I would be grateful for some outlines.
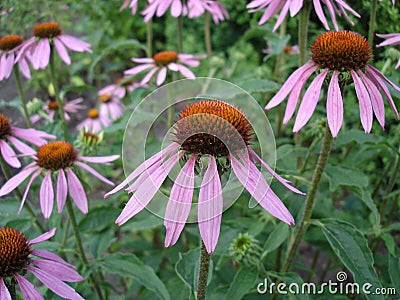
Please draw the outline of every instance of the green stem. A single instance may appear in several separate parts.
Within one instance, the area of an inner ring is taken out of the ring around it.
[[[387,195],[392,191],[395,184],[396,182],[398,172],[399,174],[400,164],[400,159],[398,155],[396,155],[395,163],[393,169],[393,171],[389,180],[388,185],[384,193],[384,199],[380,210],[380,214],[381,220],[382,220],[386,212],[386,210],[388,203],[388,199]]]
[[[210,27],[211,16],[209,12],[206,12],[205,15],[204,23],[205,41],[207,53],[207,56],[210,58],[212,54],[212,50],[211,35],[211,25]]]
[[[37,219],[33,209],[31,207],[28,202],[25,202],[24,207],[32,219],[35,225],[42,233],[46,232],[45,228],[39,223]],[[10,169],[8,165],[4,160],[2,156],[0,156],[0,162],[3,173],[4,174],[6,179],[8,180],[12,177]],[[14,189],[14,192],[17,198],[22,202],[22,200],[23,196],[18,187]]]
[[[147,46],[146,51],[147,49],[147,55],[148,57],[152,57],[153,53],[152,47],[153,39],[153,26],[152,19],[150,19],[146,24],[146,42]]]
[[[180,15],[177,19],[177,26],[178,44],[178,49],[180,53],[182,53],[184,52],[183,43],[182,30],[183,24],[183,20],[181,16]]]
[[[305,233],[309,222],[311,218],[314,205],[315,198],[319,183],[329,156],[332,142],[333,138],[330,131],[328,124],[326,124],[324,138],[322,144],[322,148],[318,160],[311,184],[310,189],[307,196],[305,210],[302,219],[301,219],[298,231],[294,241],[291,245],[290,249],[283,267],[282,272],[287,272],[290,268],[294,257]]]
[[[23,90],[21,82],[19,69],[17,65],[18,64],[14,64],[13,70],[17,87],[17,88],[21,102],[23,111],[23,114],[27,125],[30,129],[32,126],[31,122],[30,120],[25,97],[24,96]]]
[[[299,23],[298,40],[300,53],[299,54],[299,66],[301,66],[306,63],[307,43],[307,38],[309,21],[309,17],[312,5],[312,4],[311,0],[305,0],[302,8],[300,12]]]
[[[206,295],[207,283],[209,268],[210,256],[207,251],[203,241],[202,240],[200,259],[200,267],[198,283],[197,298],[197,300],[204,300]]]
[[[369,26],[368,38],[368,42],[371,48],[373,47],[374,32],[376,19],[377,4],[378,0],[372,0],[371,7],[370,17]]]
[[[85,254],[79,229],[74,212],[71,201],[71,199],[68,195],[67,199],[66,204],[69,217],[71,223],[75,238],[78,249],[79,254],[81,258],[82,262],[86,268],[87,269],[89,269],[89,264]],[[90,278],[94,285],[94,287],[99,298],[99,299],[103,300],[104,299],[99,285],[94,275],[92,274],[91,273]]]
[[[60,95],[56,78],[55,65],[55,60],[54,49],[55,48],[51,47],[50,60],[50,74],[51,82],[53,86],[55,94],[55,97],[58,105],[60,118],[61,120],[64,138],[66,142],[68,137],[67,128],[67,123],[65,119],[63,104],[62,100],[60,97]]]

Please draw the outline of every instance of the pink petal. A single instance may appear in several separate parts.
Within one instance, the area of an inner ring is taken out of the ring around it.
[[[271,2],[265,11],[258,23],[260,25],[264,24],[266,22],[272,17],[282,8],[286,1],[269,1]]]
[[[326,30],[330,30],[328,23],[323,10],[321,6],[321,0],[313,0],[314,5],[314,9],[320,21],[321,21],[324,26]]]
[[[143,77],[140,83],[143,85],[148,83],[151,79],[152,77],[159,69],[158,67],[154,67],[152,70]]]
[[[12,300],[11,296],[4,282],[3,278],[0,278],[0,300]]]
[[[392,82],[384,75],[375,68],[372,66],[370,65],[368,66],[372,73],[373,73],[377,76],[384,80],[395,89],[400,92],[400,87],[399,87]]]
[[[215,158],[213,156],[209,156],[209,160],[207,169],[203,178],[202,184],[200,188],[198,203],[198,224],[201,236],[208,253],[212,253],[215,249],[217,244],[220,231],[223,206],[222,189]]]
[[[56,262],[58,261],[44,260],[35,260],[31,259],[30,261],[32,262],[43,271],[45,271],[47,274],[56,278],[63,281],[74,282],[78,282],[83,280],[83,277],[78,274],[74,269],[62,263]]]
[[[34,61],[32,61],[34,68],[37,69],[42,68],[40,69],[45,69],[49,62],[50,54],[51,51],[49,41],[46,37],[45,39],[41,39],[35,49],[34,53],[32,55],[32,59],[33,57]],[[33,62],[36,61],[36,64]]]
[[[299,12],[303,5],[303,0],[293,0],[295,1],[291,1],[290,8],[290,16],[293,17]]]
[[[129,75],[132,76],[140,73],[151,68],[153,68],[155,67],[154,63],[151,63],[147,64],[136,66],[132,68],[125,71],[124,72],[125,75]]]
[[[17,137],[21,139],[25,140],[37,146],[41,146],[48,142],[44,139],[54,139],[57,137],[54,135],[48,134],[48,133],[30,128],[28,129],[24,129],[20,128],[12,127],[12,134]]]
[[[265,108],[266,109],[268,110],[280,104],[286,97],[290,92],[295,85],[299,80],[303,80],[303,74],[309,69],[314,67],[315,69],[315,65],[313,61],[310,61],[305,64],[299,68],[288,78],[279,91],[270,101]],[[307,80],[308,77],[304,76]]]
[[[31,249],[31,254],[49,260],[58,262],[67,266],[72,269],[76,270],[76,267],[72,265],[71,265],[62,259],[62,258],[55,254],[51,252],[44,250],[35,249]]]
[[[37,268],[28,265],[27,269],[31,272],[45,285],[52,291],[56,294],[62,297],[73,300],[84,300],[75,290],[60,280],[59,280],[53,276],[49,275],[45,272]]]
[[[174,0],[164,0],[159,2],[158,7],[156,12],[156,16],[159,17],[160,17],[165,14],[166,11],[171,4],[171,2]]]
[[[28,63],[26,60],[27,59],[21,59],[18,63],[20,69],[24,76],[28,79],[32,78],[31,77],[31,75]]]
[[[42,171],[41,169],[38,169],[32,176],[28,182],[23,195],[21,202],[20,207],[18,211],[18,216],[22,210],[24,204],[26,200],[28,193],[30,189],[31,185],[35,179],[39,176]]]
[[[182,65],[178,64],[179,70],[182,75],[188,79],[195,79],[196,77],[194,73],[192,71],[186,67]]]
[[[171,7],[171,14],[173,17],[177,17],[181,15],[182,11],[182,5],[181,0],[173,0]]]
[[[39,236],[34,239],[31,240],[27,243],[30,245],[36,244],[47,240],[51,238],[55,235],[56,229],[57,228],[54,228],[49,231]]]
[[[7,142],[3,140],[0,140],[0,150],[2,155],[4,159],[8,164],[14,168],[19,168],[21,167],[21,163],[19,161],[16,157],[16,154],[13,149],[9,146]]]
[[[356,92],[359,103],[360,111],[360,116],[361,122],[366,133],[369,133],[372,127],[373,117],[373,111],[371,103],[370,97],[362,81],[361,80],[353,70],[350,70],[353,79]]]
[[[79,52],[83,52],[85,51],[91,53],[93,52],[90,49],[91,45],[81,40],[69,35],[61,35],[57,37],[67,48],[73,51]]]
[[[36,151],[29,146],[12,136],[7,136],[6,138],[16,147],[19,152],[25,155],[31,155],[29,156],[36,154]]]
[[[338,71],[334,70],[329,86],[328,90],[327,99],[327,118],[330,129],[333,137],[336,137],[342,125],[343,121],[343,102],[341,92],[339,85],[338,76]]]
[[[67,197],[68,187],[66,178],[63,169],[60,169],[59,172],[57,182],[56,198],[57,202],[58,209],[58,213],[61,213],[66,201]]]
[[[0,192],[0,197],[5,195],[11,192],[12,191],[17,187],[28,177],[35,171],[39,168],[35,167],[33,167],[34,165],[33,164],[35,163],[33,163],[23,168],[19,173],[15,175],[11,178],[1,187]]]
[[[69,194],[74,201],[77,206],[82,212],[82,213],[87,214],[88,212],[88,204],[86,194],[84,189],[79,179],[78,178],[70,168],[66,168],[68,183]]]
[[[134,58],[130,59],[134,62],[139,63],[153,64],[151,65],[154,66],[154,60],[153,58],[149,58],[145,57],[147,58]]]
[[[165,81],[167,72],[167,68],[166,67],[162,67],[159,72],[157,77],[156,84],[158,86],[159,86]]]
[[[293,130],[294,132],[298,132],[308,121],[311,117],[314,111],[318,101],[321,90],[322,85],[327,74],[329,70],[325,69],[323,72],[316,76],[316,77],[312,82],[306,91],[304,95],[298,111],[295,123]]]
[[[36,290],[32,283],[31,283],[26,279],[22,276],[17,273],[15,273],[14,277],[16,278],[19,286],[24,297],[24,299],[32,299],[39,300],[44,299],[42,295]]]
[[[115,222],[119,225],[123,224],[127,221],[133,216],[142,210],[151,200],[159,189],[161,185],[179,159],[179,155],[175,154],[164,163],[160,164],[159,168],[152,173],[148,173],[149,177],[143,185],[142,184],[130,199],[125,207]]]
[[[167,206],[164,219],[164,225],[166,229],[165,248],[175,244],[179,237],[184,227],[188,217],[191,207],[194,185],[194,167],[196,160],[196,155],[192,155],[181,170],[178,175],[173,185]]]
[[[335,9],[332,4],[331,1],[326,1],[325,4],[327,6],[329,13],[331,17],[332,22],[336,31],[339,31],[336,19],[335,10]]]
[[[68,65],[72,62],[71,61],[67,51],[65,47],[61,41],[57,38],[53,38],[53,42],[58,53],[61,59]]]
[[[274,33],[281,24],[284,20],[289,10],[290,2],[292,1],[285,1],[285,3],[278,17],[278,19],[273,28],[273,31]]]
[[[95,170],[89,166],[83,163],[76,161],[75,164],[76,165],[84,169],[102,181],[112,186],[114,186],[114,183],[109,180],[100,174]]]
[[[95,163],[100,163],[104,164],[107,163],[112,162],[120,157],[120,155],[111,155],[109,156],[97,156],[93,157],[83,156],[78,156],[78,159],[82,160],[86,162]]]
[[[40,204],[43,215],[45,219],[49,218],[51,214],[54,202],[54,193],[51,178],[51,171],[49,170],[45,176],[42,183],[40,187]]]

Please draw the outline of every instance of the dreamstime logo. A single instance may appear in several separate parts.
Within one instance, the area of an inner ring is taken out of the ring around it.
[[[301,283],[301,284],[294,282],[288,284],[281,282],[277,284],[273,282],[268,282],[267,278],[264,278],[264,282],[260,282],[257,286],[257,290],[259,294],[274,294],[274,293],[282,295],[293,294],[293,295],[300,294],[308,294],[312,295],[321,294],[343,294],[350,295],[354,294],[359,295],[359,294],[370,295],[396,295],[396,289],[393,287],[386,288],[382,287],[375,287],[370,283],[367,282],[362,284],[357,283],[345,282],[348,278],[347,272],[339,271],[336,275],[337,282],[330,280],[317,285],[314,283]]]

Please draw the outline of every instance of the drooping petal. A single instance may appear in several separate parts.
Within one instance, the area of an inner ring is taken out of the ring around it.
[[[285,1],[285,3],[278,17],[277,21],[274,26],[273,29],[273,31],[274,33],[281,24],[284,20],[289,10],[290,2],[292,1]]]
[[[49,170],[46,174],[40,187],[40,204],[43,215],[46,220],[50,217],[53,207],[54,201],[54,194],[51,177],[51,170]]]
[[[209,156],[209,160],[207,169],[203,178],[202,184],[200,188],[198,203],[198,224],[201,236],[208,253],[212,253],[215,249],[218,241],[220,231],[223,206],[222,189],[215,158],[213,156]]]
[[[68,183],[68,187],[69,193],[71,197],[74,201],[77,206],[82,212],[82,213],[87,214],[88,212],[88,204],[86,194],[84,189],[79,179],[75,174],[70,168],[66,168]]]
[[[134,67],[125,71],[124,72],[125,75],[128,75],[132,76],[140,73],[151,68],[153,68],[155,67],[154,63],[151,62],[149,63],[137,66]]]
[[[150,70],[151,71],[147,73],[142,79],[140,83],[143,85],[148,83],[154,75],[159,69],[158,67],[154,67],[154,68]]]
[[[74,282],[78,282],[83,280],[83,277],[77,273],[75,269],[65,265],[56,261],[44,260],[37,260],[31,259],[30,261],[42,270],[46,272],[47,274],[52,276],[58,279],[63,281]]]
[[[31,283],[26,279],[22,276],[17,273],[15,273],[14,277],[15,277],[17,281],[22,293],[24,297],[24,299],[32,299],[39,300],[44,299],[42,295],[36,290],[32,283]]]
[[[56,200],[57,202],[58,209],[58,213],[61,213],[64,206],[67,198],[68,188],[66,177],[64,172],[62,168],[61,170],[60,168],[57,180]]]
[[[385,81],[390,85],[396,90],[400,92],[400,87],[399,87],[391,81],[383,74],[378,70],[372,66],[370,65],[368,65],[368,66],[372,73],[379,77]]]
[[[167,68],[166,67],[162,67],[159,72],[157,76],[156,83],[157,86],[159,86],[165,81],[167,72]]]
[[[134,58],[130,59],[134,62],[139,63],[151,63],[154,67],[154,60],[153,58],[149,58],[145,57],[147,58]]]
[[[30,245],[36,244],[47,240],[54,236],[55,232],[56,232],[56,228],[54,228],[49,231],[39,236],[34,239],[31,240],[27,243]]]
[[[336,19],[335,9],[332,4],[331,1],[326,1],[325,4],[327,6],[329,13],[331,17],[332,22],[336,31],[339,31],[338,25]]]
[[[82,156],[78,156],[78,159],[88,162],[93,163],[108,163],[113,161],[119,158],[121,156],[119,155],[111,155],[109,156],[96,156],[92,157]]]
[[[181,74],[188,79],[195,79],[196,77],[195,75],[191,70],[184,66],[180,64],[178,64],[178,67]]]
[[[327,99],[327,121],[333,137],[336,137],[342,125],[343,121],[343,102],[341,92],[339,85],[338,76],[338,71],[334,70],[329,86],[328,90]]]
[[[166,229],[165,248],[175,244],[179,237],[186,223],[190,210],[192,201],[194,185],[194,167],[196,159],[196,155],[192,155],[179,173],[173,185],[167,206],[164,219],[164,225]]]
[[[19,173],[15,175],[11,178],[1,187],[0,192],[0,197],[5,195],[9,193],[15,189],[17,187],[28,177],[35,171],[39,168],[35,167],[33,163],[23,168]]]
[[[372,127],[373,117],[373,111],[371,102],[370,97],[363,83],[356,73],[352,70],[350,70],[354,83],[358,100],[359,101],[360,115],[361,122],[365,131],[365,132],[369,133]]]
[[[73,300],[84,300],[75,290],[60,280],[57,279],[43,271],[39,269],[32,266],[28,266],[27,269],[31,272],[45,285],[52,291],[56,294],[62,297]]]
[[[102,181],[112,186],[114,186],[114,183],[109,180],[103,176],[95,170],[89,166],[83,163],[76,161],[75,164],[76,165],[84,169]]]
[[[304,95],[298,111],[294,127],[292,132],[297,132],[308,122],[312,115],[314,111],[318,101],[321,90],[322,85],[327,74],[329,70],[325,69],[323,72],[316,76],[316,77],[312,82],[306,91]]]
[[[12,300],[11,296],[4,282],[3,278],[0,278],[0,300]]]
[[[175,154],[164,163],[161,163],[159,168],[156,169],[153,173],[149,173],[149,177],[137,190],[130,199],[125,207],[115,222],[119,225],[121,225],[128,221],[130,218],[142,210],[151,200],[159,189],[161,185],[179,159],[179,154]]]
[[[55,254],[51,252],[44,250],[35,249],[31,249],[31,254],[48,260],[55,261],[70,267],[71,268],[75,270],[77,269],[75,266],[71,265],[62,259],[62,258]]]
[[[56,37],[57,38],[53,38],[53,42],[58,53],[61,59],[68,65],[71,63],[71,60],[67,51],[65,47],[61,41]]]
[[[0,142],[0,151],[4,159],[8,164],[14,168],[20,168],[21,166],[21,164],[19,160],[17,159],[16,154],[13,149],[9,146],[7,142],[1,139]]]
[[[39,147],[48,142],[44,139],[54,139],[57,137],[54,135],[48,134],[48,133],[30,128],[26,129],[12,127],[12,134],[17,137],[21,139],[25,140]]]
[[[91,45],[88,43],[69,35],[61,35],[57,37],[67,48],[73,51],[79,52],[83,52],[85,51],[91,53],[92,53],[91,48],[90,50]]]
[[[326,30],[330,30],[327,20],[324,13],[323,9],[321,5],[321,0],[313,0],[314,8],[315,11],[319,19],[324,26]]]
[[[29,156],[36,154],[36,151],[32,148],[14,137],[9,135],[9,136],[6,137],[15,147],[19,152],[25,155],[31,155]]]
[[[33,182],[40,174],[42,171],[41,169],[37,169],[37,171],[33,174],[28,182],[26,187],[22,198],[21,201],[20,207],[18,211],[18,216],[22,210],[24,204],[26,200],[28,193]]]
[[[290,8],[290,16],[293,17],[299,12],[303,5],[303,0],[294,0],[296,1],[291,1]]]
[[[36,65],[32,62],[33,65],[35,69],[45,69],[49,62],[50,54],[51,51],[49,41],[46,37],[45,39],[41,39],[36,47],[34,52],[31,57],[35,57],[36,61]]]
[[[182,14],[182,5],[181,0],[173,0],[171,7],[171,15],[176,18]]]

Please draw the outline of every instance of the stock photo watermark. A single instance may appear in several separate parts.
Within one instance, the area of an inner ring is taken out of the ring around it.
[[[289,284],[282,282],[278,283],[270,282],[265,277],[263,282],[258,283],[257,288],[257,292],[260,294],[296,295],[303,294],[316,295],[328,293],[334,295],[340,294],[345,295],[373,295],[394,296],[398,294],[395,287],[376,287],[372,284],[367,282],[362,284],[351,282],[346,282],[348,277],[346,272],[341,271],[336,274],[337,281],[328,280],[328,282],[324,282],[320,284],[304,282],[300,284],[295,282]]]

